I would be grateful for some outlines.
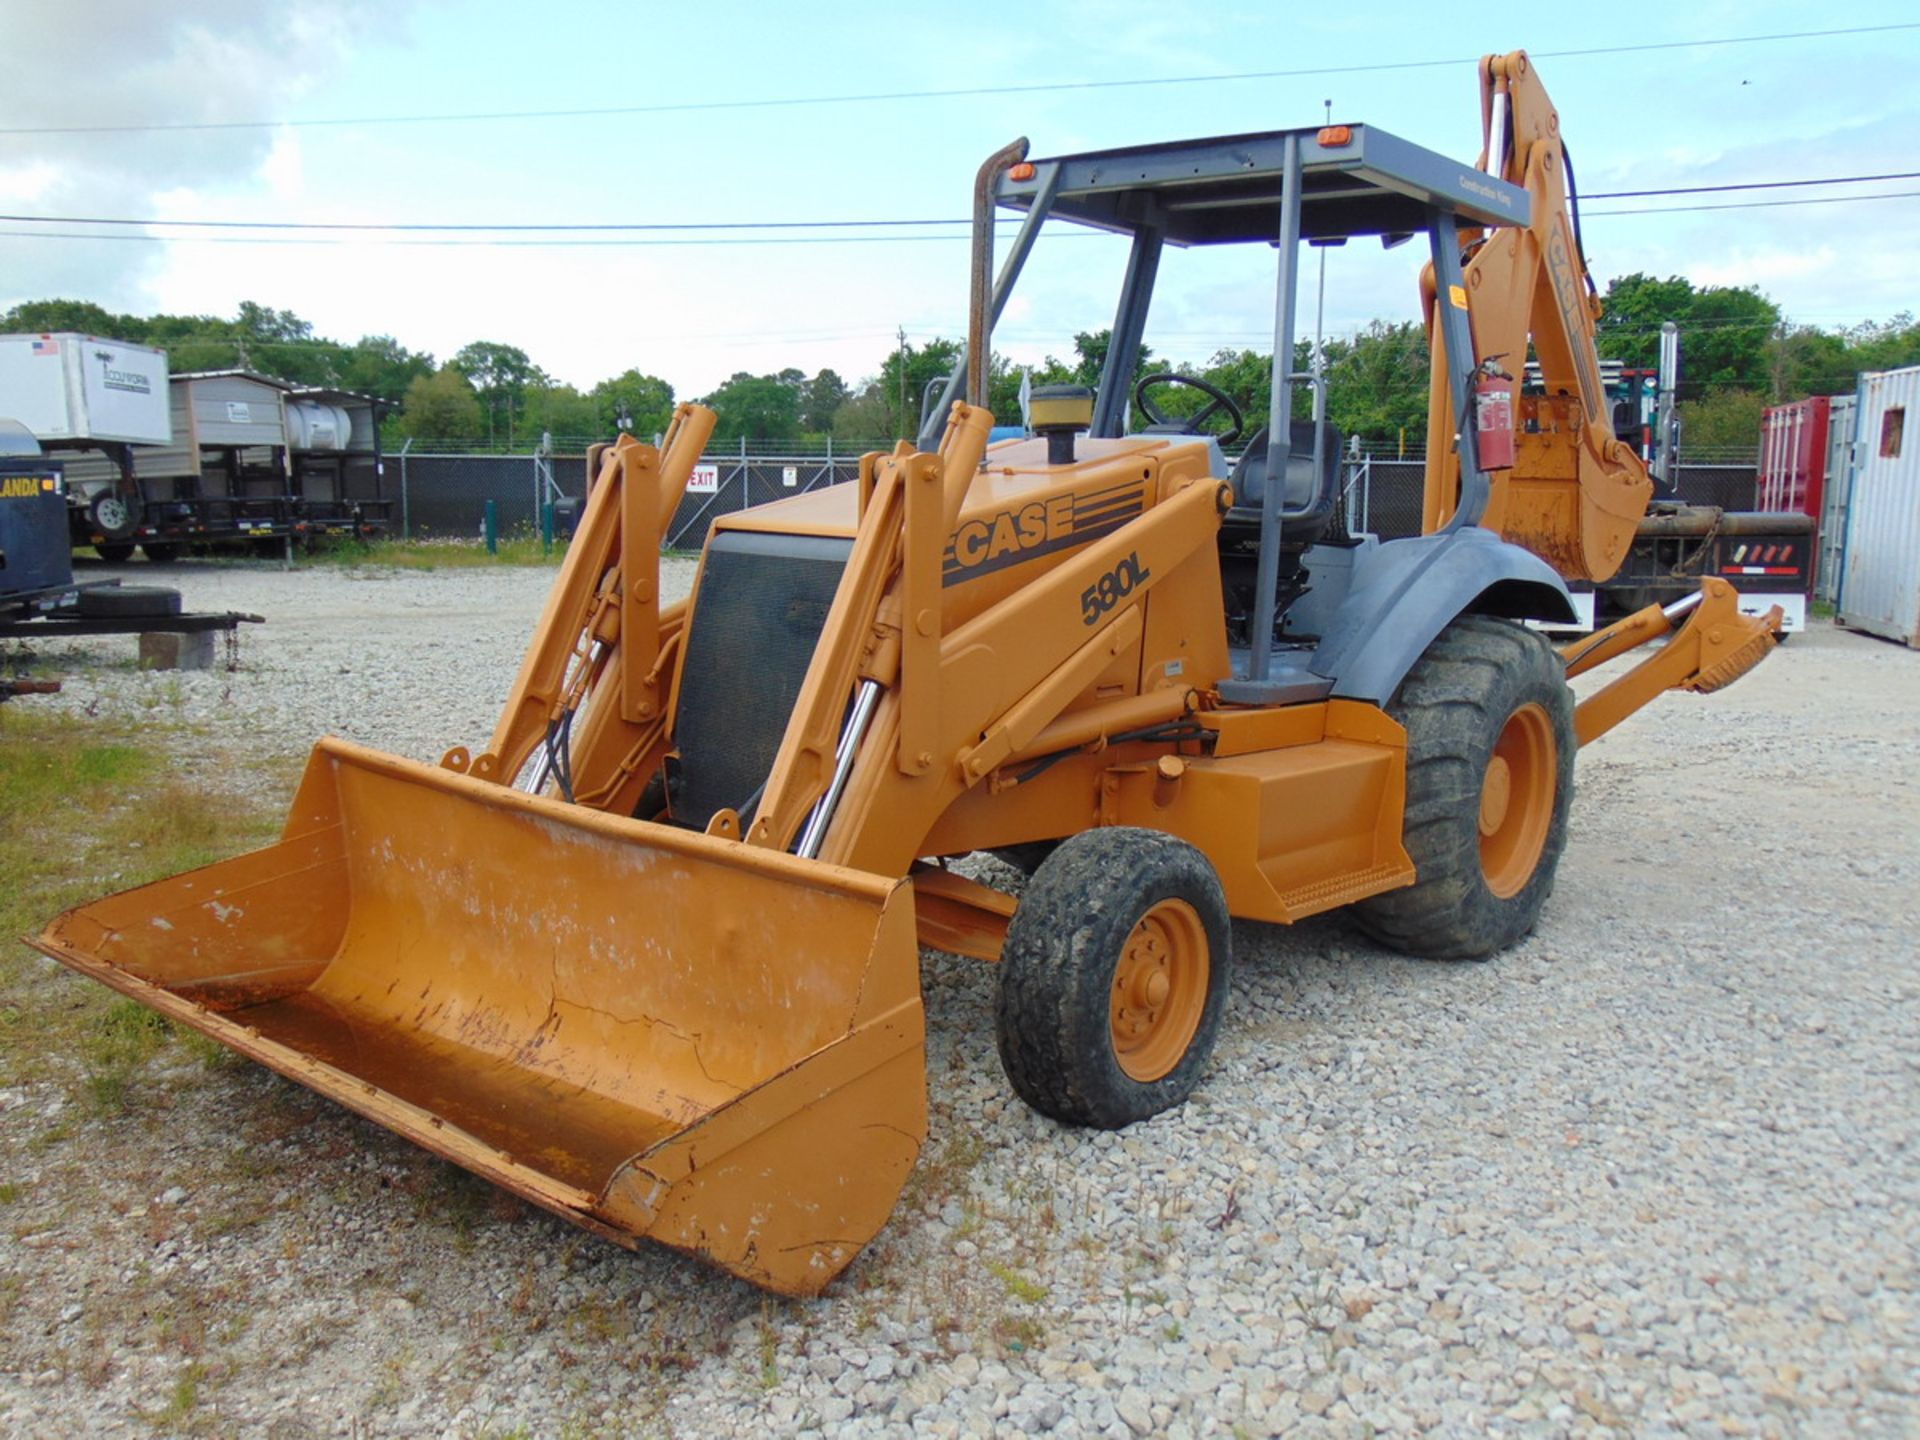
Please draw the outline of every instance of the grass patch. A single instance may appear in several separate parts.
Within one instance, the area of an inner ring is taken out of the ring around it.
[[[0,708],[0,872],[8,878],[0,893],[0,1084],[45,1078],[53,1068],[71,1076],[76,1059],[83,1075],[82,1098],[97,1109],[119,1109],[138,1070],[169,1040],[170,1028],[156,1015],[97,986],[80,984],[39,964],[15,937],[36,933],[60,910],[214,861],[272,839],[279,818],[257,802],[191,785],[180,778],[165,745],[177,727],[42,712],[17,704]]]
[[[997,1263],[990,1263],[988,1269],[1002,1284],[1011,1298],[1030,1303],[1039,1303],[1047,1299],[1048,1291],[1044,1286],[1007,1266]]]
[[[496,553],[490,553],[479,539],[337,540],[298,557],[302,566],[375,567],[421,570],[557,565],[565,554],[565,545],[558,537],[549,552],[536,532],[519,530],[499,536]]]
[[[85,1070],[85,1091],[93,1107],[101,1113],[119,1113],[127,1108],[128,1090],[133,1079],[171,1035],[167,1019],[130,999],[112,1000],[105,1010],[95,1015],[83,1041],[80,1054]]]
[[[166,1406],[151,1417],[155,1427],[164,1430],[177,1430],[187,1423],[198,1403],[200,1385],[206,1374],[205,1366],[197,1361],[189,1364],[175,1383]]]

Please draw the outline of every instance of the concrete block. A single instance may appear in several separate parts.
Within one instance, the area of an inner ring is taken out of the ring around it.
[[[213,665],[215,633],[209,630],[191,633],[149,632],[139,635],[139,662],[143,669],[170,670],[205,670]]]

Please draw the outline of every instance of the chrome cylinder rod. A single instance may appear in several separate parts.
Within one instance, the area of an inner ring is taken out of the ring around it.
[[[865,680],[862,684],[837,746],[834,771],[826,791],[810,812],[796,852],[802,858],[817,858],[826,833],[845,788],[860,747],[883,689],[877,681]]]

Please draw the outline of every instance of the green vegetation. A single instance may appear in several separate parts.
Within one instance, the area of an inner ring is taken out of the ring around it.
[[[384,567],[423,571],[518,566],[558,565],[565,555],[565,545],[558,538],[549,552],[538,535],[522,529],[499,537],[496,553],[489,553],[482,541],[465,539],[425,540],[335,540],[298,557],[302,565],[339,568]]]
[[[28,701],[0,707],[0,870],[9,881],[0,894],[0,1026],[0,1083],[10,1084],[54,1074],[77,1077],[80,1096],[91,1108],[111,1113],[126,1108],[139,1071],[176,1037],[173,1028],[154,1012],[44,964],[12,937],[36,933],[59,911],[103,895],[195,868],[272,838],[278,816],[242,796],[210,791],[183,778],[156,740],[157,725],[36,712]]]

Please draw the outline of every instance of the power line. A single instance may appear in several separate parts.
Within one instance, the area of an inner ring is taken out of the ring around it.
[[[0,214],[0,222],[199,228],[359,232],[380,231],[411,232],[635,232],[842,229],[898,227],[970,226],[967,216],[944,219],[881,219],[699,222],[510,223],[326,222],[227,220],[147,219],[71,216],[41,216]],[[1019,217],[1002,217],[996,223],[1019,224]]]
[[[178,244],[216,244],[269,246],[335,246],[378,245],[404,247],[471,248],[631,248],[725,246],[761,246],[961,242],[971,239],[969,232],[932,235],[853,235],[726,237],[670,239],[502,239],[386,238],[376,235],[353,238],[259,236],[165,235],[56,231],[0,230],[0,238],[30,238]],[[1044,238],[1107,238],[1107,232],[1090,230],[1056,231]]]
[[[1591,193],[1584,195],[1583,199],[1610,199],[1710,193],[1749,190],[1866,183],[1920,178],[1920,172],[1898,172],[1887,174],[1745,182],[1736,184],[1700,185],[1665,188]]]
[[[831,95],[772,97],[760,99],[674,102],[636,106],[432,113],[276,120],[137,123],[97,125],[3,127],[0,135],[60,135],[223,131],[593,118],[641,115],[809,107],[1208,84],[1406,71],[1478,64],[1481,56],[1189,76],[1151,77]],[[1919,22],[1729,37],[1533,52],[1533,59],[1583,58],[1920,30]]]
[[[963,242],[971,237],[964,231],[941,234],[887,235],[723,236],[686,238],[608,239],[536,238],[396,238],[371,233],[354,238],[334,237],[233,235],[166,235],[38,230],[0,230],[0,238],[50,239],[165,244],[216,244],[266,246],[341,246],[364,245],[452,248],[620,248],[762,246]],[[1920,190],[1782,200],[1735,202],[1694,206],[1634,207],[1582,211],[1582,217],[1635,216],[1819,205],[1920,197]],[[1121,238],[1100,230],[1056,227],[1042,232],[1042,239]],[[0,217],[0,220],[35,220],[47,217]]]
[[[76,225],[192,229],[367,233],[474,233],[531,234],[779,231],[905,228],[970,226],[968,218],[829,219],[703,222],[323,222],[272,220],[221,220],[0,214],[0,223]],[[1869,175],[1811,177],[1587,194],[1586,199],[1613,199],[1871,183],[1920,178],[1920,171]],[[1020,216],[997,217],[996,224],[1020,224]]]
[[[1660,215],[1715,211],[1804,206],[1920,197],[1920,190],[1874,194],[1815,197],[1792,200],[1735,202],[1690,206],[1652,207],[1635,207],[1607,210],[1582,210],[1583,218],[1626,215]]]

